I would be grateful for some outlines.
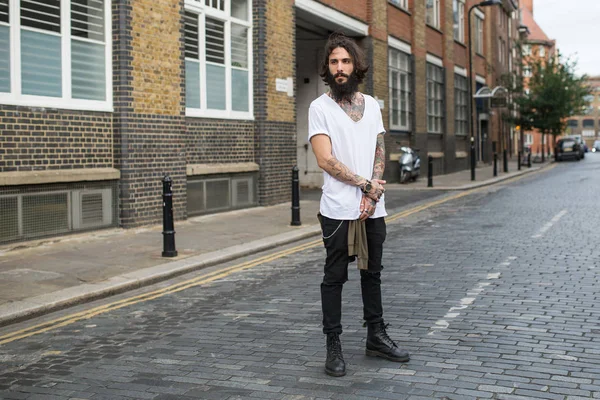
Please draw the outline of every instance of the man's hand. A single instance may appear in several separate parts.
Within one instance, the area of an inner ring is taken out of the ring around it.
[[[370,192],[364,193],[367,197],[377,202],[383,194],[386,191],[383,185],[387,182],[385,180],[375,179],[374,178],[371,182],[372,187]]]
[[[376,208],[377,202],[373,200],[366,196],[368,195],[363,195],[361,200],[359,220],[364,221],[374,214]]]

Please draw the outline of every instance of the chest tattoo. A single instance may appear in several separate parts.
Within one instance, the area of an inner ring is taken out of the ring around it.
[[[363,95],[358,92],[351,103],[345,101],[337,104],[341,105],[340,106],[353,121],[356,122],[362,119],[364,113],[365,105],[365,100]]]

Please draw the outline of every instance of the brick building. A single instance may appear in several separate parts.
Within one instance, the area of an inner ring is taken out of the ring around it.
[[[572,117],[567,120],[566,134],[571,135],[580,135],[590,149],[596,140],[600,140],[600,76],[588,78],[587,83],[591,89],[591,93],[588,97],[588,105],[582,115],[577,115]]]
[[[532,68],[527,65],[541,59],[547,60],[556,55],[556,42],[548,37],[535,21],[534,16],[534,0],[521,0],[521,5],[520,9],[521,15],[521,24],[528,31],[522,41],[523,73],[525,93],[528,93],[527,83],[532,74]],[[542,141],[542,134],[536,130],[524,132],[524,147],[529,149],[533,155],[540,158],[543,151],[547,154],[553,151],[552,144],[546,140]]]
[[[132,227],[160,223],[162,216],[162,177],[168,174],[173,180],[175,221],[205,213],[289,201],[292,166],[299,165],[302,185],[319,186],[321,177],[307,139],[307,105],[326,89],[317,72],[323,46],[330,32],[341,30],[356,38],[367,54],[371,68],[362,90],[378,99],[384,116],[388,161],[385,179],[398,181],[396,163],[400,146],[408,143],[420,149],[422,157],[433,155],[436,175],[468,168],[469,124],[468,78],[472,76],[475,88],[494,84],[510,53],[511,22],[515,17],[516,1],[505,0],[498,6],[474,9],[471,25],[473,39],[473,75],[469,69],[467,9],[478,2],[467,0],[371,0],[365,1],[303,0],[0,0],[0,243],[112,226]],[[507,132],[480,100],[474,129],[480,161],[490,161],[491,143],[506,140]]]

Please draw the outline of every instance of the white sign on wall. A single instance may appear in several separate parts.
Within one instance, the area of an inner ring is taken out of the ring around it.
[[[276,78],[276,91],[283,92],[287,92],[288,97],[292,97],[294,88],[293,82],[293,78],[289,77],[285,79],[280,78]]]

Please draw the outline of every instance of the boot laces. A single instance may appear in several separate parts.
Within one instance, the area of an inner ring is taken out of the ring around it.
[[[333,335],[329,338],[329,347],[330,355],[334,358],[339,358],[343,359],[341,344],[341,343],[340,339],[338,335]]]
[[[382,321],[379,327],[380,327],[380,339],[391,347],[397,347],[395,343],[389,336],[386,331],[386,328],[390,325],[383,322]]]

